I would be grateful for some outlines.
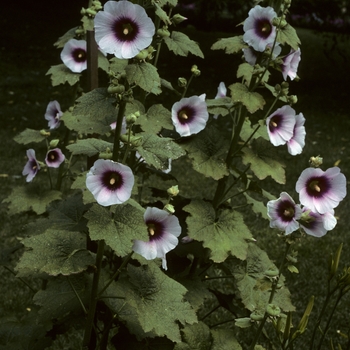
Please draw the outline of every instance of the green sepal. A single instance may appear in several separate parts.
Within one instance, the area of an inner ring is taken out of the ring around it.
[[[26,129],[14,137],[14,141],[20,144],[27,145],[25,144],[33,143],[37,143],[42,141],[46,139],[47,137],[41,134],[40,130],[28,129],[27,127]]]
[[[74,155],[83,154],[88,156],[89,157],[102,152],[106,152],[109,148],[110,151],[113,150],[113,143],[108,142],[100,139],[93,138],[89,138],[87,139],[79,140],[78,139],[76,143],[66,146],[66,148]]]
[[[69,68],[64,65],[66,64],[58,64],[60,65],[55,65],[50,68],[46,74],[47,75],[51,75],[52,86],[58,86],[58,85],[67,83],[72,86],[76,84],[79,80],[81,76],[81,74],[72,72]]]
[[[229,86],[230,91],[231,89],[231,94],[233,102],[238,103],[242,103],[252,115],[254,113],[259,109],[263,109],[265,102],[264,98],[259,93],[255,92],[251,92],[249,91],[247,86],[243,84],[239,83],[235,83]]]
[[[192,53],[194,55],[204,58],[203,52],[201,51],[199,46],[198,43],[192,40],[186,35],[183,33],[175,31],[173,31],[170,37],[165,37],[164,40],[169,50],[174,52],[176,55],[188,57],[188,53]]]
[[[242,51],[242,49],[248,47],[248,45],[247,44],[243,42],[243,36],[234,36],[236,37],[224,38],[220,39],[215,43],[212,45],[211,49],[214,50],[225,50],[226,55],[227,54],[232,54],[237,53]]]

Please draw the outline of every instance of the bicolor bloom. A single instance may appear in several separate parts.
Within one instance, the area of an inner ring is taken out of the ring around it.
[[[86,69],[87,69],[87,45],[85,40],[70,39],[64,46],[60,56],[63,62],[72,72],[76,73],[80,73]]]
[[[48,125],[50,129],[55,129],[59,127],[60,125],[60,119],[63,114],[61,110],[60,103],[59,105],[58,101],[54,100],[54,101],[49,102],[45,114],[45,119],[48,120]]]
[[[97,43],[102,50],[108,53],[113,54],[120,59],[127,59],[135,57],[139,52],[149,46],[155,33],[155,27],[152,21],[148,16],[143,7],[128,1],[107,1],[104,6],[104,10],[97,13],[94,20],[95,30],[95,38]]]
[[[295,110],[288,105],[285,105],[277,110],[266,119],[267,129],[268,134],[271,142],[274,146],[284,145],[291,140],[294,134],[294,129],[296,122],[295,114]]]
[[[310,210],[308,208],[304,207],[302,217],[299,222],[301,227],[302,227],[306,234],[316,237],[320,237],[324,236],[327,232],[327,230],[324,225],[323,217],[321,214],[313,212]]]
[[[247,47],[249,48],[244,48],[242,49],[246,62],[253,66],[255,65],[258,57],[258,52],[253,49],[252,47]],[[280,54],[282,49],[279,43],[276,43],[272,54],[272,59],[274,59]],[[267,47],[272,48],[273,43],[269,44],[268,43]]]
[[[116,204],[122,204],[130,198],[134,182],[134,176],[131,169],[128,166],[109,160],[98,159],[87,174],[86,181],[86,185],[90,192],[91,192],[98,203],[103,206],[108,206]]]
[[[295,116],[295,118],[296,123],[295,124],[292,138],[288,141],[287,142],[288,151],[292,156],[302,153],[302,150],[305,145],[305,139],[306,133],[304,125],[305,121],[305,119],[302,113],[299,114]]]
[[[36,175],[39,170],[40,170],[40,166],[37,160],[35,155],[35,151],[32,149],[28,149],[26,152],[26,154],[28,158],[28,160],[22,172],[22,175],[27,175],[26,180],[26,182],[31,182]]]
[[[226,97],[227,91],[227,89],[224,82],[220,82],[220,83],[217,89],[217,93],[215,97],[215,99],[222,98]],[[213,118],[216,119],[218,118],[218,115],[214,115]]]
[[[248,17],[244,22],[243,29],[245,33],[243,36],[243,41],[254,48],[256,51],[263,52],[268,44],[272,44],[274,42],[276,35],[276,29],[272,22],[277,15],[272,7],[268,7],[264,8],[259,5],[257,5],[249,11]]]
[[[340,169],[337,167],[333,167],[324,171],[318,168],[306,168],[301,174],[296,184],[296,190],[299,194],[301,204],[308,208],[313,212],[324,214],[332,211],[333,208],[337,207],[340,201],[345,197],[347,192],[346,187],[346,179],[344,174],[340,173]]]
[[[288,75],[292,81],[293,80],[295,79],[297,75],[298,66],[301,59],[301,53],[300,49],[296,50],[291,50],[291,51],[288,55],[283,58],[282,71],[282,73],[284,80],[287,80]]]
[[[300,205],[296,205],[294,201],[287,192],[282,192],[277,200],[272,200],[267,203],[267,214],[270,219],[270,227],[280,229],[278,230],[285,231],[286,235],[290,234],[295,231],[299,228],[299,224],[297,220],[300,219],[302,212]]]
[[[187,98],[183,98],[172,106],[172,121],[175,128],[178,133],[182,136],[189,136],[193,134],[196,134],[204,129],[208,120],[209,115],[207,110],[207,106],[205,102],[205,94],[198,96],[194,96]]]
[[[163,269],[167,270],[166,254],[177,246],[178,242],[178,237],[181,233],[181,227],[178,218],[168,213],[167,211],[159,209],[155,207],[147,207],[147,208],[144,214],[144,220],[148,230],[149,241],[145,242],[140,240],[134,240],[133,251],[141,255],[148,260],[152,260],[156,258],[162,258],[162,265]]]
[[[48,151],[46,156],[45,161],[48,167],[58,168],[65,159],[65,156],[59,148],[55,148]]]

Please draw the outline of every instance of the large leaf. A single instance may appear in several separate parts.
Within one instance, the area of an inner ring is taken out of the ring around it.
[[[104,240],[115,252],[118,256],[125,256],[131,252],[134,239],[144,240],[148,240],[147,226],[145,225],[143,217],[144,209],[131,200],[130,201],[115,207],[114,220],[112,217],[111,212],[95,203],[85,215],[85,217],[89,220],[88,225],[91,240]]]
[[[211,259],[215,262],[222,262],[231,254],[242,260],[246,259],[248,246],[248,241],[252,239],[252,235],[243,220],[243,216],[239,213],[230,209],[225,209],[216,217],[214,209],[210,203],[200,200],[194,200],[182,209],[191,214],[186,220],[188,227],[188,235],[194,239],[203,242],[203,246],[211,249]]]
[[[222,38],[212,45],[211,49],[214,50],[225,50],[226,55],[227,54],[231,54],[241,52],[243,48],[247,47],[247,44],[243,42],[243,36],[236,36],[234,37],[226,38]]]
[[[246,165],[250,164],[250,168],[259,179],[262,180],[266,178],[267,176],[271,176],[275,181],[281,184],[285,184],[286,180],[285,175],[284,165],[274,158],[275,154],[273,147],[269,142],[260,138],[252,143],[253,148],[245,147],[242,150],[243,154],[242,159],[243,163]]]
[[[3,200],[3,203],[9,203],[9,215],[17,214],[23,212],[32,210],[39,215],[44,213],[48,205],[52,202],[56,200],[61,199],[62,194],[60,191],[48,190],[43,189],[39,184],[33,184],[35,183],[25,186],[14,187],[9,197]]]
[[[125,321],[130,332],[134,334],[139,338],[159,336],[165,336],[174,342],[181,342],[179,323],[183,325],[190,324],[197,322],[196,314],[188,302],[184,300],[186,289],[181,284],[164,274],[155,262],[151,261],[146,265],[136,266],[128,265],[128,276],[123,275],[119,278],[118,283],[112,283],[105,293],[107,295],[117,296],[123,299],[108,298],[106,302],[112,310],[118,314],[121,319]]]
[[[138,118],[136,123],[140,125],[143,131],[156,134],[160,132],[164,128],[169,130],[173,130],[173,125],[171,121],[171,112],[160,104],[153,104],[149,109],[145,115],[142,115]]]
[[[33,142],[37,143],[42,141],[46,139],[46,136],[43,136],[39,130],[29,129],[27,128],[19,134],[14,137],[14,141],[20,144],[24,144],[25,145]]]
[[[277,33],[277,42],[281,43],[282,45],[286,43],[291,46],[296,51],[301,43],[299,38],[294,28],[289,24],[288,24],[284,27],[279,29]]]
[[[65,34],[60,37],[59,38],[54,44],[57,48],[63,48],[66,43],[71,39],[75,38],[76,34],[76,29],[77,31],[78,27],[74,27],[74,28],[69,29]]]
[[[239,83],[236,83],[229,86],[230,91],[231,89],[231,94],[233,102],[239,103],[240,102],[246,107],[249,112],[253,114],[254,113],[259,109],[263,109],[264,105],[265,105],[265,101],[261,95],[259,93],[255,92],[251,92],[249,91],[247,86],[243,84]]]
[[[236,264],[233,272],[234,276],[237,280],[237,286],[243,303],[248,310],[252,311],[256,310],[265,311],[271,292],[272,282],[266,277],[265,272],[270,269],[277,270],[277,267],[273,264],[264,251],[254,244],[249,244],[248,253],[246,261],[240,264]],[[278,282],[282,284],[281,288],[276,290],[272,303],[278,306],[285,312],[294,311],[295,307],[291,304],[290,293],[288,289],[283,284],[283,277]]]
[[[232,99],[228,97],[222,97],[224,98],[208,99],[206,100],[207,108],[208,112],[215,115],[220,115],[224,116],[228,114],[229,114],[230,110],[232,109],[233,105]]]
[[[146,133],[142,133],[143,141],[142,145],[136,148],[137,150],[148,165],[154,166],[157,169],[162,170],[167,169],[169,164],[167,159],[176,159],[180,157],[185,154],[184,150],[170,138],[163,138],[153,134]]]
[[[211,350],[242,350],[242,348],[236,339],[231,329],[212,329],[211,332],[213,339],[213,344],[211,348]],[[255,346],[255,350],[259,350],[256,348]]]
[[[176,344],[173,350],[210,350],[211,348],[212,339],[209,327],[203,322],[199,322],[192,325],[187,325],[181,330],[183,340],[180,344]]]
[[[147,92],[152,93],[157,95],[161,93],[160,84],[160,78],[157,71],[157,68],[151,64],[146,62],[130,64],[125,68],[126,73],[126,77],[129,83],[130,84],[134,84],[140,87]]]
[[[254,68],[253,66],[247,63],[243,63],[239,65],[237,72],[237,78],[243,78],[247,86],[249,86],[251,79],[254,73],[255,73]],[[269,78],[270,74],[268,70],[266,70],[265,72],[264,70],[264,75],[261,80],[262,83],[267,82]],[[259,77],[260,77],[262,73],[260,73]]]
[[[96,203],[96,201],[94,197],[91,192],[87,189],[86,184],[86,177],[87,171],[78,175],[75,180],[71,186],[71,190],[72,189],[80,190],[82,192],[83,196],[83,203],[86,204],[92,203]]]
[[[88,138],[90,139],[79,140],[78,139],[76,143],[68,145],[66,148],[74,155],[82,154],[86,155],[90,157],[96,154],[98,154],[102,152],[111,152],[113,149],[113,143],[107,142],[106,141],[94,138]]]
[[[95,260],[90,251],[86,250],[86,235],[81,233],[62,230],[49,229],[42,234],[23,239],[21,244],[30,249],[25,251],[17,266],[18,276],[38,275],[47,274],[52,276],[77,274],[85,270],[90,266],[94,264]]]
[[[63,64],[58,64],[60,65],[51,66],[51,67],[46,74],[47,75],[51,75],[51,79],[52,83],[53,86],[57,86],[61,84],[65,84],[66,82],[71,86],[75,84],[79,81],[81,74],[77,73],[74,73],[68,68]]]
[[[164,40],[170,51],[173,51],[176,55],[185,56],[185,57],[190,53],[191,53],[202,58],[204,58],[204,56],[199,46],[196,42],[192,40],[186,35],[180,32],[174,31],[173,31],[170,37],[165,37]]]
[[[211,177],[216,180],[228,175],[228,171],[225,163],[226,153],[229,145],[226,139],[224,139],[217,129],[213,127],[207,128],[192,138],[190,138],[183,143],[183,148],[187,151],[189,156],[192,160],[194,170],[195,170],[207,177]]]
[[[269,137],[267,131],[266,123],[262,120],[261,120],[256,124],[252,126],[251,125],[251,121],[247,118],[246,118],[243,124],[240,136],[242,140],[246,141],[251,137],[252,140],[257,139],[261,137],[266,140],[269,141]],[[252,137],[250,136],[253,135]]]

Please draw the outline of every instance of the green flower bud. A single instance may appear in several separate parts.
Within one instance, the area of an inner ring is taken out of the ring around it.
[[[171,22],[176,25],[177,24],[178,24],[186,20],[187,20],[187,18],[182,16],[183,15],[177,14],[176,14],[171,18]]]
[[[296,104],[298,101],[298,99],[296,95],[292,95],[288,97],[288,101],[290,105]]]
[[[113,155],[113,153],[109,152],[102,152],[99,154],[99,158],[102,159],[112,159]]]
[[[82,8],[80,12],[80,14],[84,16],[86,13],[86,9],[84,8]]]
[[[164,206],[164,210],[168,211],[170,214],[174,214],[175,213],[175,209],[173,205],[169,204],[167,204]]]
[[[310,157],[310,158],[309,162],[311,166],[316,168],[323,164],[323,158],[318,155],[319,156],[313,157],[315,156]]]
[[[265,276],[272,278],[277,277],[279,275],[279,271],[276,267],[276,269],[271,268],[267,270],[264,273]]]
[[[187,85],[187,79],[182,77],[179,77],[178,80],[178,86],[182,88],[185,88]]]
[[[75,30],[75,34],[78,35],[84,34],[84,32],[85,32],[83,28],[79,28]]]
[[[191,71],[193,75],[197,77],[198,76],[202,73],[201,72],[198,68],[197,65],[193,65],[191,68]]]
[[[250,315],[250,319],[254,321],[262,321],[264,317],[264,313],[260,311],[254,310],[256,311],[253,311]]]
[[[149,54],[148,50],[146,49],[145,49],[141,51],[135,56],[136,59],[141,60],[145,60]]]
[[[174,197],[178,195],[179,193],[178,185],[177,185],[170,187],[167,191],[167,192],[169,196]]]
[[[272,304],[268,304],[266,310],[267,313],[271,316],[279,316],[281,312],[280,308],[276,305]]]
[[[40,134],[43,136],[47,137],[51,135],[49,131],[44,130],[46,129],[41,129],[43,130],[40,130]]]
[[[49,144],[50,146],[50,148],[55,148],[58,144],[60,140],[58,139],[53,139],[55,140],[51,140]]]
[[[130,139],[130,144],[134,147],[136,148],[142,145],[143,143],[143,137],[141,136],[131,136]]]
[[[136,121],[137,120],[137,116],[135,115],[136,113],[135,114],[131,113],[130,115],[126,116],[126,124],[129,126],[133,125]]]
[[[123,85],[119,85],[115,86],[111,85],[112,86],[109,86],[107,90],[109,92],[107,93],[114,94],[120,94],[124,92],[125,90],[125,86]]]
[[[157,31],[157,35],[163,38],[166,37],[170,37],[170,32],[165,28],[159,28]]]
[[[122,134],[124,135],[120,135],[120,141],[125,142],[123,143],[127,143],[129,138],[128,135],[129,134]]]
[[[89,15],[94,16],[98,13],[96,11],[90,8],[86,9],[86,13]]]

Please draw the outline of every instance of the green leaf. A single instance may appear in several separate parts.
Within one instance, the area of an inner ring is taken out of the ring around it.
[[[258,310],[265,310],[269,300],[272,282],[265,276],[265,271],[272,269],[277,269],[268,257],[266,253],[254,244],[249,244],[246,261],[234,265],[233,274],[237,281],[237,286],[243,303],[247,309],[251,311]],[[284,286],[281,288],[277,289],[273,300],[273,304],[281,308],[285,312],[294,311],[295,307],[291,304],[290,293],[288,289]],[[284,279],[283,275],[278,282],[283,284]]]
[[[95,260],[90,251],[86,250],[86,235],[79,232],[74,232],[63,230],[49,229],[41,234],[26,238],[21,241],[24,246],[31,249],[25,251],[16,268],[19,271],[18,276],[22,277],[32,275],[36,275],[47,274],[52,276],[77,274],[85,270],[90,266],[94,264]]]
[[[128,60],[126,59],[120,59],[116,57],[114,57],[110,59],[110,70],[116,74],[119,73],[123,73],[128,64]]]
[[[40,132],[39,130],[29,129],[27,128],[19,134],[14,137],[14,141],[20,144],[24,144],[25,145],[33,142],[37,143],[42,141],[46,139],[46,136],[43,136]]]
[[[166,12],[159,6],[157,6],[159,4],[156,4],[156,7],[155,13],[160,19],[162,21],[167,25],[171,25],[171,22]]]
[[[275,97],[277,97],[277,93],[276,92],[275,87],[274,87],[270,85],[265,82],[264,85],[272,94]],[[287,103],[288,103],[288,99],[287,96],[283,95],[284,96],[279,96],[279,100],[284,102]]]
[[[253,126],[251,126],[251,121],[247,118],[246,118],[243,124],[240,136],[243,141],[247,141],[251,136],[254,132],[255,132],[252,138],[252,140],[257,139],[260,137],[268,141],[269,141],[269,137],[267,131],[266,122],[265,124],[264,120],[260,120],[258,123]],[[254,131],[257,130],[256,132]]]
[[[211,332],[213,339],[213,343],[211,349],[212,350],[242,350],[242,348],[236,339],[231,329],[212,329]]]
[[[294,28],[289,24],[287,24],[284,28],[280,28],[277,33],[277,42],[281,43],[282,45],[286,43],[292,47],[292,49],[297,50],[299,46],[301,43],[299,38]]]
[[[141,133],[143,138],[143,142],[141,146],[137,147],[137,150],[148,165],[153,166],[157,169],[163,170],[168,168],[168,159],[177,159],[185,154],[184,150],[170,138],[163,138],[156,135],[145,133]]]
[[[204,58],[204,56],[199,46],[196,42],[192,40],[186,35],[180,32],[174,31],[173,31],[170,37],[168,37],[164,38],[164,42],[165,42],[169,50],[174,52],[177,55],[183,56],[187,57],[188,53],[192,53],[194,55]]]
[[[121,319],[125,321],[130,332],[141,338],[160,336],[165,336],[172,341],[177,343],[181,342],[179,323],[183,325],[197,323],[197,318],[195,313],[188,302],[184,301],[184,296],[187,290],[181,284],[164,274],[154,261],[150,261],[147,265],[142,265],[138,267],[129,264],[127,269],[128,271],[128,276],[122,274],[117,283],[112,283],[105,293],[108,296],[117,296],[125,299],[119,299],[113,298],[105,299],[107,304]]]
[[[181,94],[172,86],[171,82],[170,82],[166,80],[161,78],[160,80],[161,82],[161,86],[162,86],[176,93],[181,96]]]
[[[191,214],[186,220],[188,227],[188,234],[191,238],[203,242],[203,246],[211,249],[211,259],[215,262],[221,263],[231,254],[242,260],[246,259],[248,246],[247,241],[252,239],[251,233],[243,220],[243,216],[239,213],[233,210],[228,209],[222,210],[217,218],[215,215],[215,211],[210,203],[200,200],[194,200],[182,209]]]
[[[172,5],[170,6],[175,7],[177,5],[178,1],[179,0],[152,0],[152,4],[156,3],[157,4],[161,7],[163,7],[167,4]]]
[[[275,154],[273,147],[269,142],[260,138],[252,143],[252,148],[244,147],[242,150],[243,153],[242,160],[245,165],[251,164],[250,168],[254,173],[258,179],[262,180],[266,178],[267,176],[271,176],[275,181],[281,184],[285,184],[286,180],[285,176],[285,172],[284,167],[286,166],[273,158]]]
[[[83,16],[81,20],[83,28],[84,28],[84,31],[93,31],[94,29],[94,22],[93,18],[91,18],[87,16]]]
[[[83,203],[86,204],[92,203],[96,203],[96,201],[94,197],[91,192],[87,189],[86,184],[86,175],[88,171],[85,171],[77,176],[75,180],[71,186],[71,190],[72,189],[80,190],[82,192],[83,196]]]
[[[229,113],[233,106],[233,103],[231,98],[227,97],[222,97],[224,98],[208,99],[206,100],[207,108],[208,112],[215,115],[220,115],[225,116]]]
[[[76,84],[79,81],[81,74],[77,73],[74,73],[68,68],[63,64],[58,64],[60,65],[51,66],[51,67],[46,74],[47,75],[51,75],[51,79],[53,87],[54,86],[58,86],[58,85],[67,83],[72,86]]]
[[[249,84],[254,70],[254,67],[251,65],[247,63],[243,63],[239,65],[237,72],[237,78],[239,78],[243,77],[245,81]]]
[[[76,34],[77,33],[75,33],[78,28],[79,27],[76,27],[69,29],[65,34],[60,37],[59,38],[54,44],[57,48],[63,48],[66,43],[71,39],[75,38]]]
[[[171,112],[160,104],[153,104],[149,109],[146,114],[140,116],[137,120],[136,124],[140,125],[143,131],[150,133],[158,134],[163,128],[166,129],[171,130],[173,129],[173,125],[171,121]]]
[[[107,73],[109,72],[109,69],[110,65],[108,60],[106,56],[103,55],[101,51],[98,51],[98,67],[100,68]]]
[[[239,83],[236,83],[229,86],[231,93],[233,101],[238,103],[240,102],[246,107],[249,112],[253,114],[255,112],[259,109],[263,109],[264,105],[265,105],[265,101],[261,95],[259,93],[255,92],[251,92],[247,89],[249,88],[243,84]]]
[[[146,62],[134,64],[129,64],[125,69],[126,73],[126,77],[129,84],[133,85],[134,84],[140,87],[147,92],[157,95],[161,93],[160,84],[160,78],[157,71],[157,68],[151,64]]]
[[[147,227],[143,219],[144,209],[131,200],[115,207],[114,220],[112,217],[111,212],[97,204],[94,204],[84,216],[89,220],[88,225],[91,240],[104,240],[115,252],[119,256],[125,256],[132,251],[133,240],[136,239],[148,241]]]
[[[83,154],[88,156],[89,157],[102,152],[107,152],[113,150],[113,143],[107,142],[103,140],[94,138],[88,138],[90,139],[77,140],[77,142],[73,144],[68,145],[66,148],[74,155]]]
[[[245,192],[244,195],[246,197],[247,203],[252,205],[252,207],[253,211],[257,214],[261,214],[262,218],[269,220],[268,216],[267,215],[267,209],[263,202],[260,200],[256,200],[250,196]]]
[[[208,326],[203,322],[199,322],[192,325],[187,325],[181,330],[183,341],[188,346],[183,348],[181,347],[182,343],[175,346],[174,350],[180,349],[197,350],[208,350],[212,349],[211,347],[212,339],[210,330]]]
[[[52,190],[45,190],[38,184],[32,183],[25,186],[14,187],[10,196],[2,201],[4,203],[9,203],[9,215],[12,215],[32,210],[39,215],[44,213],[48,204],[56,200],[61,199],[61,192]]]
[[[227,150],[229,145],[226,139],[224,139],[217,129],[213,127],[206,128],[201,132],[193,137],[183,142],[183,148],[187,151],[190,158],[192,159],[193,169],[206,176],[207,177],[211,177],[216,180],[228,175],[225,159]]]
[[[222,38],[212,45],[211,49],[214,50],[225,50],[226,55],[227,54],[231,54],[241,52],[243,48],[244,48],[248,47],[246,43],[243,42],[243,36],[237,36],[233,37],[227,38]]]

